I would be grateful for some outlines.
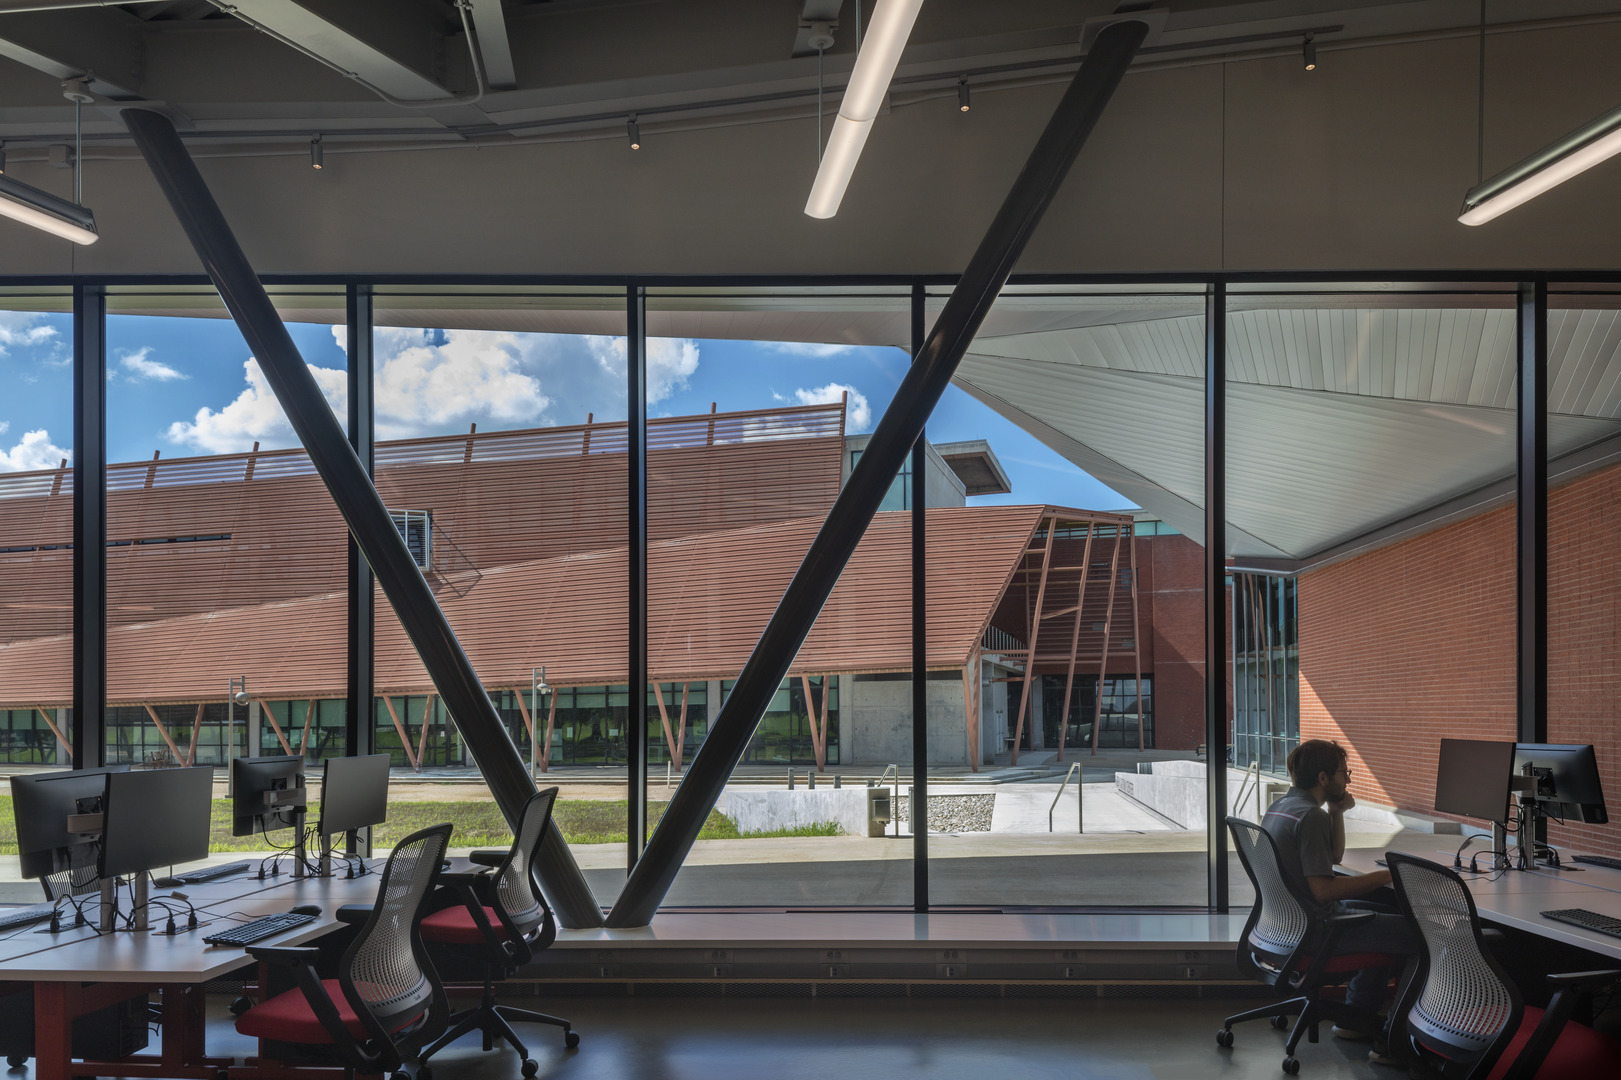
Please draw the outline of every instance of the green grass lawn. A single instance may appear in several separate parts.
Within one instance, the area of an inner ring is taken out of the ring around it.
[[[455,827],[451,845],[460,848],[507,847],[513,837],[494,802],[460,801],[432,802],[396,802],[390,805],[389,820],[375,830],[375,844],[385,848],[419,829],[450,820]],[[626,839],[625,824],[627,809],[626,800],[565,800],[557,803],[553,814],[566,840],[572,844],[624,843]],[[736,839],[838,835],[839,827],[834,823],[758,833],[739,833],[732,821],[716,811],[711,811],[699,839]],[[264,838],[232,838],[230,804],[228,800],[213,800],[211,852],[265,850]],[[0,854],[17,854],[17,842],[11,797],[0,795]],[[655,827],[669,803],[649,803],[649,826]],[[312,821],[317,816],[319,803],[312,803],[308,811]]]

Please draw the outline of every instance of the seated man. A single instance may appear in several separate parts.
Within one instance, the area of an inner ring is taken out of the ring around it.
[[[1343,858],[1345,847],[1344,813],[1357,804],[1347,789],[1351,774],[1345,749],[1336,742],[1318,739],[1302,742],[1286,759],[1293,786],[1270,807],[1261,825],[1275,839],[1284,871],[1305,882],[1323,914],[1365,910],[1377,912],[1374,918],[1346,929],[1337,940],[1336,952],[1373,952],[1411,957],[1421,949],[1417,934],[1392,906],[1360,899],[1391,883],[1390,872],[1382,869],[1365,875],[1336,876],[1333,867]],[[1392,972],[1384,967],[1361,970],[1348,982],[1347,1003],[1375,1014],[1384,1005],[1386,987]],[[1340,1038],[1369,1038],[1374,1033],[1356,1032],[1336,1026],[1333,1033]]]

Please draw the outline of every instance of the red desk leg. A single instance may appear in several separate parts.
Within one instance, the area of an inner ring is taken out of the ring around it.
[[[49,982],[41,981],[34,984],[35,1004],[35,1080],[70,1080],[72,1017],[69,998],[70,984],[63,982]]]
[[[196,1066],[205,1059],[206,997],[200,984],[182,985],[165,985],[162,989],[162,1009],[161,1058],[165,1066],[173,1067]]]

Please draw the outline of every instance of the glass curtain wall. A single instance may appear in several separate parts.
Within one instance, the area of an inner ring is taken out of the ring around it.
[[[71,762],[73,587],[72,583],[73,478],[72,293],[63,289],[17,288],[0,292],[0,763],[16,768],[69,766]]]
[[[1202,906],[1206,903],[1203,590],[1205,300],[1203,286],[1158,289],[1022,286],[1005,288],[929,424],[929,440],[969,479],[978,440],[985,440],[1006,481],[988,491],[982,479],[956,508],[929,501],[927,509],[929,898],[931,905]],[[930,295],[931,312],[944,302],[943,290]]]
[[[1548,676],[1548,738],[1551,742],[1594,745],[1604,791],[1613,806],[1621,802],[1621,739],[1615,721],[1615,703],[1621,696],[1621,668],[1617,664],[1621,622],[1621,536],[1614,526],[1621,492],[1621,283],[1554,284],[1549,294],[1547,431],[1549,456],[1547,644]],[[1549,840],[1587,851],[1621,856],[1621,842],[1614,829],[1571,821],[1550,825]]]
[[[757,288],[659,288],[648,292],[649,644],[650,821],[656,817],[709,737],[741,671],[908,364],[910,289],[847,287]],[[788,672],[747,739],[741,757],[666,901],[667,906],[903,906],[911,904],[910,843],[868,833],[869,787],[911,746],[901,669],[909,666],[909,535],[904,512],[879,512]]]
[[[346,531],[333,504],[234,323],[210,287],[118,287],[109,289],[107,427],[108,584],[106,753],[108,762],[149,768],[186,764],[217,766],[222,797],[230,760],[242,754],[305,754],[312,760],[345,752],[342,720],[347,681]],[[337,288],[272,289],[272,295],[313,375],[342,423],[346,413],[347,373],[343,292]]]
[[[1234,762],[1277,777],[1287,776],[1286,757],[1300,741],[1299,712],[1299,668],[1296,583],[1293,577],[1238,572],[1229,575],[1231,627]]]
[[[1298,738],[1337,740],[1348,751],[1354,807],[1345,818],[1350,847],[1378,847],[1392,834],[1390,809],[1448,813],[1435,802],[1439,745],[1443,737],[1513,740],[1515,729],[1515,545],[1514,522],[1516,335],[1513,284],[1360,283],[1233,286],[1228,297],[1227,450],[1235,639],[1240,682],[1233,693],[1246,714],[1254,714],[1254,651],[1272,649],[1272,673],[1285,661],[1284,699],[1298,698]],[[1257,816],[1288,781],[1269,777],[1285,744],[1243,735],[1235,743],[1232,804],[1238,814]],[[1298,662],[1289,670],[1288,597],[1275,590],[1258,598],[1249,569],[1292,568]],[[1260,761],[1260,783],[1238,779],[1244,766]],[[1250,613],[1265,614],[1267,631],[1258,635]]]
[[[624,288],[387,288],[375,290],[374,379],[377,487],[503,721],[513,745],[541,783],[562,787],[554,815],[601,903],[611,904],[624,878],[627,810],[627,495],[626,298]],[[394,759],[393,801],[442,803],[433,812],[458,823],[455,847],[484,847],[508,844],[510,834],[480,787],[475,801],[445,799],[444,778],[478,779],[478,768],[380,589],[376,596],[374,746]]]

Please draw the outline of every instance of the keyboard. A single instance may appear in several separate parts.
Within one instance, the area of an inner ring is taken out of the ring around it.
[[[257,864],[253,861],[240,861],[202,868],[174,876],[172,880],[178,885],[187,885],[204,883],[233,874],[250,870]]]
[[[1540,912],[1543,917],[1613,936],[1621,937],[1621,919],[1581,909],[1561,909]]]
[[[245,946],[316,920],[315,915],[288,912],[269,915],[202,938],[204,942],[211,945],[230,946]]]
[[[5,910],[0,908],[0,931],[26,926],[49,919],[54,906],[48,904],[31,907]],[[68,915],[71,920],[71,907]]]
[[[1576,863],[1594,865],[1621,870],[1621,858],[1590,855],[1575,855],[1570,857],[1570,861]]]

